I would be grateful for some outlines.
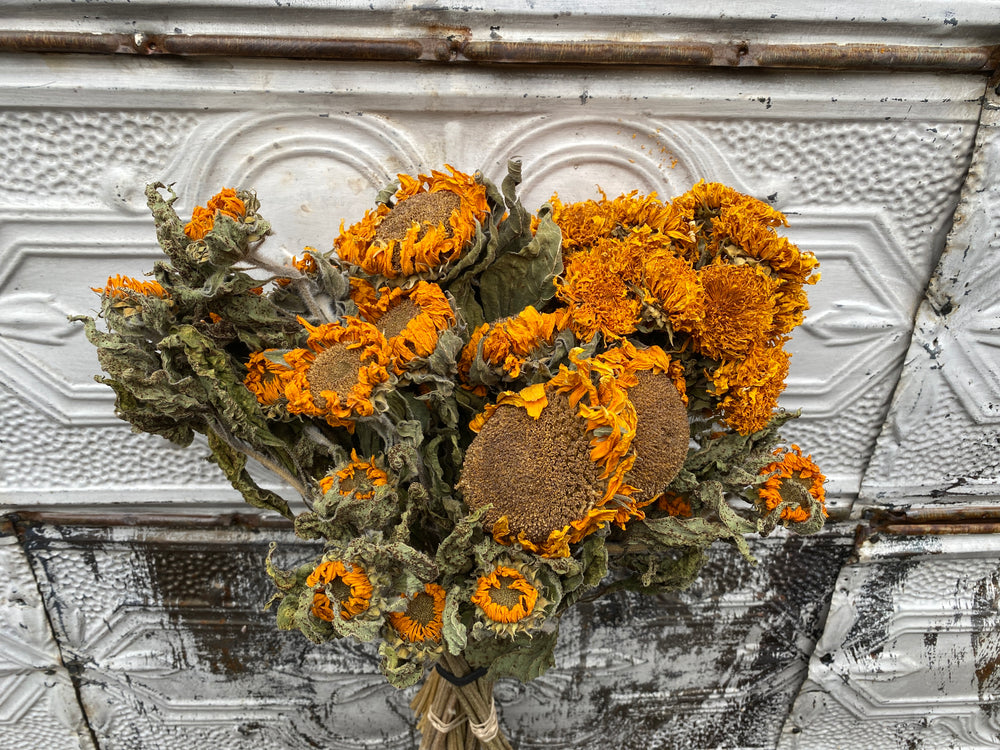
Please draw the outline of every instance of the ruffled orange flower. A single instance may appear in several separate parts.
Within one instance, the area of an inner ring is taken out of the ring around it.
[[[339,494],[343,496],[352,495],[359,499],[365,500],[373,498],[375,494],[375,488],[386,485],[388,481],[388,475],[376,465],[374,457],[367,461],[362,460],[352,448],[351,462],[331,476],[323,477],[319,482],[321,490],[324,494],[330,491],[336,482],[339,488]]]
[[[474,331],[468,344],[464,347],[458,362],[458,373],[467,381],[474,360],[479,355],[488,366],[501,370],[508,379],[515,379],[519,377],[528,355],[542,346],[552,344],[558,332],[564,329],[568,322],[568,310],[562,309],[548,313],[539,313],[533,306],[529,306],[516,315],[491,324],[484,324]]]
[[[91,287],[91,290],[104,296],[115,299],[123,299],[135,296],[153,296],[161,298],[169,298],[169,293],[156,280],[144,281],[120,275],[108,278],[106,287]]]
[[[574,253],[566,259],[563,274],[556,279],[556,296],[568,306],[571,321],[570,327],[581,340],[590,340],[598,331],[613,338],[621,337],[635,331],[641,317],[643,295],[640,289],[643,259],[653,248],[661,245],[662,241],[651,236],[647,229],[631,233],[622,239],[600,238],[591,248]]]
[[[306,580],[306,585],[315,589],[312,612],[317,618],[330,622],[334,621],[335,614],[332,608],[335,601],[340,607],[340,614],[343,619],[348,620],[368,610],[374,592],[370,581],[363,568],[359,566],[346,567],[342,561],[326,561],[319,564]]]
[[[248,373],[244,380],[244,384],[255,396],[260,404],[272,405],[285,398],[285,387],[294,370],[282,362],[275,361],[264,352],[253,352],[246,365]]]
[[[352,426],[354,418],[374,414],[374,406],[371,399],[373,389],[390,379],[386,367],[389,361],[384,337],[369,323],[348,317],[337,322],[313,326],[300,317],[299,321],[309,332],[306,348],[293,350],[284,355],[284,359],[294,372],[288,376],[285,391],[288,413],[324,418],[332,426]]]
[[[418,358],[423,358],[432,354],[437,345],[440,333],[456,324],[456,316],[447,297],[437,284],[422,281],[410,288],[384,288],[372,299],[366,297],[360,285],[355,301],[363,318],[372,324],[385,336],[388,350],[397,374],[402,374],[407,364]]]
[[[530,615],[534,609],[538,598],[538,590],[516,569],[504,566],[498,566],[486,576],[479,577],[477,589],[471,598],[471,602],[477,605],[486,617],[494,622],[507,624],[520,622]]]
[[[673,331],[692,332],[705,315],[705,292],[698,275],[689,262],[675,254],[673,246],[656,248],[646,258],[644,264],[644,302],[655,309],[659,315],[665,317]]]
[[[478,433],[466,453],[459,487],[469,508],[489,507],[482,523],[500,543],[516,542],[523,548],[546,557],[568,556],[569,546],[610,522],[626,523],[627,519],[643,515],[629,495],[635,490],[623,481],[635,458],[628,453],[636,425],[636,413],[623,388],[608,377],[595,386],[588,368],[597,364],[576,359],[577,370],[563,369],[546,384],[534,384],[518,392],[504,392],[469,426]]]
[[[445,164],[450,174],[435,171],[415,178],[402,174],[398,176],[401,184],[392,207],[383,204],[373,211],[368,211],[360,222],[345,230],[343,223],[335,245],[340,257],[369,274],[393,279],[411,276],[439,277],[438,270],[459,258],[476,231],[489,212],[485,186],[476,179]]]
[[[418,592],[408,599],[408,604],[403,612],[389,612],[388,617],[390,625],[403,640],[412,643],[427,641],[440,642],[443,628],[443,613],[447,590],[435,583],[427,583],[422,592]]]
[[[780,460],[766,466],[760,471],[761,475],[773,474],[757,491],[758,502],[769,512],[786,501],[781,489],[790,482],[798,482],[819,503],[824,517],[828,515],[825,505],[825,477],[810,456],[803,456],[799,447],[793,444],[789,449],[779,449],[775,451],[775,456],[781,456]],[[781,511],[781,519],[790,522],[803,523],[811,519],[809,509],[800,506],[786,507]]]
[[[761,270],[750,266],[713,265],[700,269],[699,276],[705,296],[705,314],[695,325],[694,342],[699,351],[714,359],[729,360],[741,358],[753,347],[767,346],[775,339],[774,320],[777,298],[777,283]]]
[[[185,234],[193,241],[201,240],[213,229],[216,213],[220,212],[234,219],[242,218],[246,211],[245,203],[239,198],[235,189],[229,188],[224,188],[209,200],[206,207],[196,206],[193,212],[192,219],[184,228]]]
[[[719,406],[728,425],[745,435],[762,429],[768,424],[777,405],[778,396],[784,389],[789,367],[789,355],[781,346],[771,347],[754,347],[743,360],[725,361],[709,375],[717,395],[720,399]]]
[[[663,204],[655,193],[641,197],[636,190],[609,201],[605,192],[600,191],[602,197],[599,201],[590,200],[565,205],[556,193],[550,200],[553,209],[552,218],[561,230],[563,239],[562,244],[564,255],[570,255],[575,251],[592,247],[601,239],[623,235],[635,228],[646,227],[679,241],[691,241],[690,231],[680,215],[670,204]]]

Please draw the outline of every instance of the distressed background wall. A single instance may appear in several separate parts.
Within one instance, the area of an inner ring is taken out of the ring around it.
[[[672,198],[701,178],[728,183],[785,211],[791,239],[820,257],[823,275],[805,325],[797,331],[785,406],[804,410],[790,433],[828,472],[833,523],[821,537],[759,540],[755,569],[723,546],[690,590],[653,600],[622,595],[578,608],[565,618],[555,668],[532,684],[497,687],[505,728],[521,748],[983,748],[1000,746],[1000,671],[998,525],[1000,378],[997,254],[1000,248],[1000,140],[997,123],[1000,2],[820,4],[749,2],[702,9],[638,1],[627,14],[592,2],[456,4],[200,2],[8,2],[0,8],[0,487],[5,519],[0,528],[0,748],[412,748],[417,741],[403,694],[383,684],[369,649],[350,645],[318,647],[274,629],[261,562],[269,540],[278,537],[289,560],[311,554],[275,519],[249,514],[196,446],[183,452],[115,421],[111,391],[92,382],[97,357],[66,315],[95,310],[94,287],[115,273],[141,275],[158,253],[141,190],[148,181],[176,182],[182,214],[224,185],[255,187],[275,228],[274,254],[329,247],[341,219],[356,220],[393,175],[451,165],[500,178],[509,155],[523,158],[525,205],[636,189]]]

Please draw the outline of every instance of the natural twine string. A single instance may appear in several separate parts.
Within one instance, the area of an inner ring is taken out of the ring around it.
[[[485,743],[490,742],[496,738],[499,731],[499,727],[495,701],[491,701],[490,715],[486,720],[478,724],[469,719],[469,725],[472,732],[479,740]]]
[[[445,723],[435,715],[433,708],[429,707],[425,715],[429,722],[434,728],[438,732],[442,734],[448,734],[453,730],[458,728],[466,719],[465,715],[460,715],[449,723]]]

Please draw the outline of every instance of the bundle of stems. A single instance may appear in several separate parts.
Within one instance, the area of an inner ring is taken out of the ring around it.
[[[513,750],[499,726],[493,694],[493,681],[484,676],[465,683],[472,670],[465,658],[445,653],[438,662],[451,678],[445,678],[437,668],[431,670],[411,703],[411,707],[419,719],[417,725],[423,735],[419,750]]]

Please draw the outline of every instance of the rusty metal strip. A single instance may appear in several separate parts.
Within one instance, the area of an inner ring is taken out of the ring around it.
[[[424,61],[485,64],[558,65],[630,65],[855,70],[893,70],[990,73],[1000,68],[1000,46],[945,47],[910,45],[845,44],[750,44],[738,41],[719,44],[703,42],[627,42],[614,40],[558,43],[525,41],[469,40],[469,29],[444,29],[425,37],[391,39],[168,34],[0,31],[0,52],[37,52],[240,57],[381,61]]]
[[[989,534],[1000,533],[1000,507],[993,506],[983,507],[946,507],[905,509],[876,509],[869,512],[868,517],[869,523],[866,533],[867,537],[877,533],[895,535],[944,535]]]

